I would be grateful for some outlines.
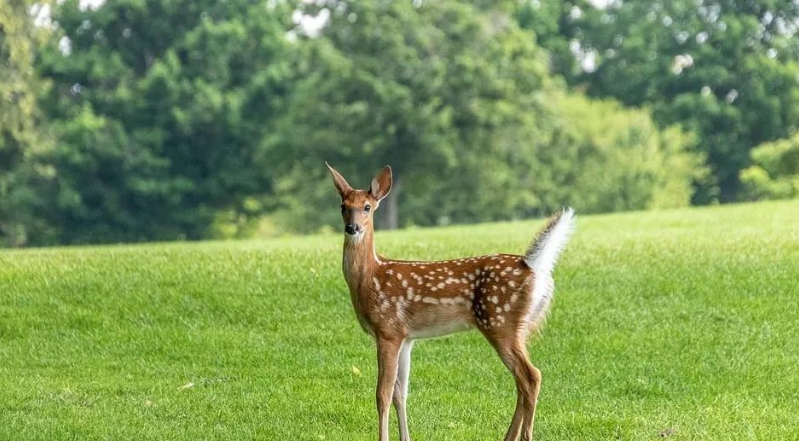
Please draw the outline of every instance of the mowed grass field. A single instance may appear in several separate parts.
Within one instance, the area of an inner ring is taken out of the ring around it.
[[[340,234],[264,241],[165,244],[28,250],[0,252],[0,440],[376,440],[374,346],[356,322],[341,271],[341,238]],[[557,298],[544,334],[529,343],[533,362],[544,374],[535,430],[538,440],[783,440],[799,440],[799,203],[791,202],[579,217],[577,232],[556,269]],[[512,415],[516,395],[510,375],[477,332],[417,343],[413,355],[409,404],[411,435],[417,440],[494,440],[502,438]],[[497,252],[522,252],[541,224],[541,220],[484,225],[376,233],[379,253],[395,258],[442,259]],[[392,417],[392,437],[396,437],[396,420]]]

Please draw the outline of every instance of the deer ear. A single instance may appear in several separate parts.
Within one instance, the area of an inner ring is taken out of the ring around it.
[[[344,199],[345,195],[353,190],[351,186],[347,182],[342,175],[326,162],[325,163],[333,179],[335,187],[339,194],[342,199]]]
[[[388,195],[392,187],[393,178],[392,177],[392,170],[390,166],[385,165],[372,180],[369,192],[376,200],[380,201]]]

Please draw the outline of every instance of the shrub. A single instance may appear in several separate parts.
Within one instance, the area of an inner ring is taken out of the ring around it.
[[[744,186],[744,195],[749,200],[794,198],[799,197],[799,133],[789,138],[762,144],[752,150],[750,154],[753,165],[743,170],[739,176]]]
[[[708,172],[702,165],[701,156],[689,151],[692,141],[690,135],[675,127],[659,130],[647,110],[623,108],[615,101],[586,99],[582,94],[560,95],[555,101],[560,117],[552,134],[551,142],[544,144],[539,153],[538,194],[542,207],[547,211],[567,202],[582,212],[600,212],[668,208],[690,205],[692,193],[692,182]]]

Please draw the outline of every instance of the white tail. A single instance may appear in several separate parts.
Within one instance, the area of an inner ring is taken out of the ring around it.
[[[524,262],[538,274],[551,274],[558,257],[568,241],[573,231],[575,218],[573,209],[569,208],[565,208],[550,219],[545,227],[532,242],[525,255]]]
[[[525,319],[530,329],[541,330],[543,322],[548,314],[554,295],[554,281],[552,277],[552,272],[559,256],[569,239],[573,231],[575,218],[573,209],[566,208],[551,217],[544,228],[535,238],[525,254],[524,261],[533,271],[534,282],[533,287],[532,302]]]
[[[406,415],[406,402],[409,380],[410,358],[414,340],[434,337],[476,328],[486,337],[516,380],[518,398],[515,412],[504,441],[531,440],[537,399],[540,388],[541,372],[530,363],[526,346],[526,337],[546,313],[553,293],[552,269],[572,230],[574,215],[572,209],[565,209],[552,217],[524,255],[497,254],[435,262],[391,260],[377,256],[374,247],[373,213],[392,187],[392,171],[387,165],[373,178],[369,191],[353,189],[340,174],[328,165],[341,201],[341,209],[345,232],[343,270],[357,316],[363,328],[375,337],[378,351],[378,374],[377,401],[380,441],[388,441],[389,408],[392,402],[397,410],[401,441],[410,441]]]

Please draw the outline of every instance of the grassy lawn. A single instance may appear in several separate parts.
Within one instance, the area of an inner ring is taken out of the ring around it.
[[[94,247],[0,252],[0,440],[124,439],[147,440],[376,440],[374,343],[357,325],[340,268],[342,236],[327,235],[269,241]],[[674,440],[797,440],[799,431],[799,204],[792,202],[580,217],[576,234],[556,270],[557,298],[544,335],[530,343],[533,361],[544,377],[536,424],[537,440],[647,440],[665,435]],[[501,440],[516,404],[512,378],[477,332],[417,343],[413,356],[409,404],[411,434],[418,440]],[[395,258],[440,259],[495,252],[522,252],[541,224],[540,220],[475,226],[376,233],[378,251]]]

